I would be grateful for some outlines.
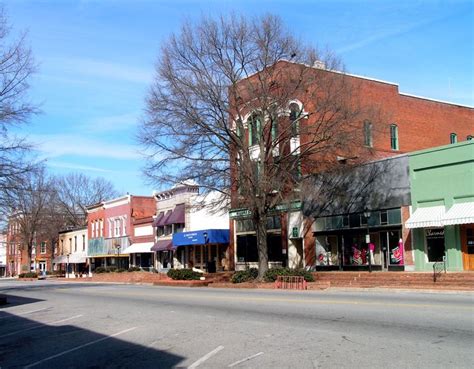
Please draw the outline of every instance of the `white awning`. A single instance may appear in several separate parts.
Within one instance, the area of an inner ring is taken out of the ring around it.
[[[445,212],[445,207],[444,205],[438,206],[419,208],[412,214],[405,224],[406,228],[413,228],[436,227],[442,227],[443,225],[442,219],[444,218]]]
[[[69,255],[69,263],[71,264],[75,264],[86,263],[86,255],[81,253],[74,253]]]
[[[448,225],[465,224],[474,223],[474,202],[467,202],[455,204],[448,210],[442,220],[444,225]]]
[[[56,257],[53,259],[53,263],[58,264],[67,264],[69,261],[69,264],[73,264],[86,263],[86,255],[82,253],[73,253],[69,255],[69,259],[67,255],[60,255]]]
[[[154,244],[153,242],[145,242],[143,243],[135,243],[131,245],[121,252],[121,253],[125,254],[140,253],[152,253],[151,248]]]
[[[65,255],[62,255],[58,256],[53,259],[53,263],[58,264],[67,263],[67,257]]]

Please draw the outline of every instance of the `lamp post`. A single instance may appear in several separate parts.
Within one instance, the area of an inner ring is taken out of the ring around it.
[[[118,245],[115,245],[115,247],[117,251],[117,267],[119,270],[120,266],[120,248],[121,248],[120,244],[116,244]]]
[[[371,274],[372,270],[371,259],[370,240],[369,225],[369,220],[371,213],[369,209],[367,208],[365,208],[363,214],[366,219],[366,224],[367,230],[366,239],[368,255],[368,265],[369,271]]]
[[[67,256],[67,268],[66,266],[67,277],[65,278],[69,278],[69,261],[70,253],[68,253]]]

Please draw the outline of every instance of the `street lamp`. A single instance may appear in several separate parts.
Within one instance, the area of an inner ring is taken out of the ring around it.
[[[370,242],[369,223],[369,219],[371,215],[371,214],[370,210],[366,207],[363,214],[366,220],[366,224],[367,230],[366,239],[368,255],[368,265],[369,271],[371,274],[372,270],[371,257]]]
[[[115,247],[117,251],[117,268],[120,268],[120,248],[121,248],[120,244],[116,244],[118,245],[115,245]]]

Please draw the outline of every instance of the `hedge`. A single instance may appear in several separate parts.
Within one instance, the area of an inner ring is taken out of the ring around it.
[[[275,282],[278,276],[302,276],[308,282],[314,282],[314,277],[312,273],[303,269],[293,269],[280,267],[276,268],[268,269],[264,276],[264,280],[267,282]]]
[[[232,275],[231,280],[232,283],[241,283],[250,281],[255,279],[258,275],[258,269],[254,268],[252,268],[245,270],[236,272]]]
[[[20,279],[21,278],[38,278],[38,274],[34,272],[25,272],[27,273],[22,273],[18,275]]]
[[[199,280],[202,275],[200,273],[196,272],[191,269],[170,269],[167,273],[168,277],[169,277],[174,280]]]

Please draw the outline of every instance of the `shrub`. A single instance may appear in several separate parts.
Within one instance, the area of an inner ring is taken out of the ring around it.
[[[314,277],[312,273],[303,269],[296,269],[284,268],[281,267],[277,268],[268,269],[264,276],[264,280],[268,282],[275,282],[278,276],[302,276],[308,282],[314,282]]]
[[[23,273],[19,274],[19,278],[38,278],[38,274],[34,272],[25,272],[27,273]]]
[[[118,273],[122,273],[127,271],[127,270],[123,268],[119,268],[115,271]]]
[[[245,270],[236,272],[232,275],[231,282],[234,283],[241,283],[253,280],[258,276],[258,269],[254,268],[252,268]]]
[[[195,272],[191,269],[170,269],[167,274],[171,279],[176,280],[199,280],[201,276],[201,274],[197,272]]]
[[[114,266],[110,266],[112,267],[108,267],[107,270],[109,272],[116,272],[118,268]]]
[[[128,272],[134,272],[141,271],[141,268],[140,267],[132,266],[133,267],[129,267]]]
[[[94,272],[98,274],[104,273],[108,272],[106,268],[104,267],[97,267]]]

